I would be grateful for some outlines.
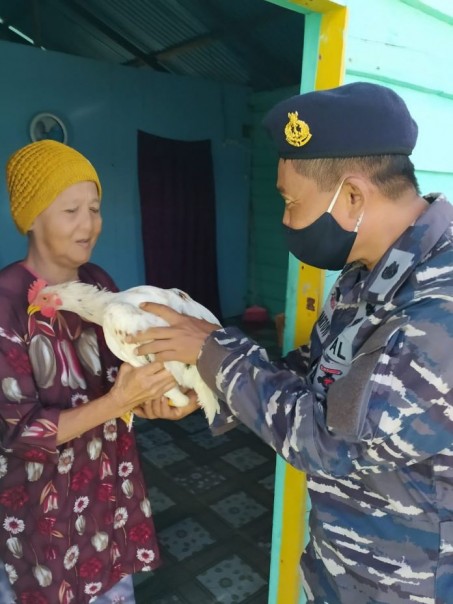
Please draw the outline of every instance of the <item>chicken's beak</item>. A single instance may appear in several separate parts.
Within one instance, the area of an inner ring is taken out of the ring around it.
[[[27,312],[30,316],[31,315],[39,311],[40,309],[40,307],[36,305],[30,304],[27,309]]]

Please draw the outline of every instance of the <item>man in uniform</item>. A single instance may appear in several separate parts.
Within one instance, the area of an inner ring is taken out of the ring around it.
[[[292,352],[280,363],[269,363],[265,351],[236,328],[220,328],[151,303],[145,307],[167,320],[171,327],[155,328],[136,337],[139,353],[155,353],[158,361],[176,360],[194,364],[227,409],[226,425],[241,420],[290,464],[306,472],[311,501],[310,540],[302,556],[303,585],[309,602],[320,604],[453,604],[453,208],[440,193],[421,197],[410,156],[416,142],[418,128],[402,99],[389,88],[360,81],[333,89],[294,96],[277,104],[264,119],[279,155],[277,186],[285,203],[283,222],[289,249],[300,261],[323,269],[342,270],[311,335],[310,345]]]

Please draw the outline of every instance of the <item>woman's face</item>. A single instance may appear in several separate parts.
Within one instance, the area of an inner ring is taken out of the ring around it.
[[[51,205],[47,208],[35,219],[31,228],[33,244],[43,260],[67,268],[77,268],[89,260],[101,230],[102,222],[100,211],[100,202],[97,187],[94,182],[84,181],[72,185],[59,194]]]

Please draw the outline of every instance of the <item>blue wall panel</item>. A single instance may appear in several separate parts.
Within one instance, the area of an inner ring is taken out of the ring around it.
[[[98,262],[110,272],[122,289],[144,282],[144,273],[136,160],[136,133],[139,129],[165,137],[186,140],[212,139],[217,205],[219,286],[223,313],[226,317],[241,314],[246,304],[249,158],[248,143],[242,137],[242,126],[248,119],[247,101],[249,90],[243,87],[224,85],[200,79],[163,74],[144,69],[122,67],[6,42],[0,42],[0,77],[3,84],[0,99],[0,163],[2,171],[10,153],[29,142],[28,127],[33,116],[40,111],[51,111],[64,118],[69,125],[69,143],[88,156],[98,170],[104,190],[103,209],[104,229],[93,256],[93,261]],[[25,241],[17,232],[10,217],[5,184],[2,176],[0,188],[0,267],[24,255]]]

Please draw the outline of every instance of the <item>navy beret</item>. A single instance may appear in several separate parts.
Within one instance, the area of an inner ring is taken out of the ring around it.
[[[379,85],[362,82],[357,82],[330,89],[311,92],[293,96],[280,102],[271,109],[264,119],[263,124],[276,144],[280,158],[291,159],[335,158],[395,154],[410,155],[416,143],[418,130],[416,122],[412,118],[402,98],[389,88]]]

